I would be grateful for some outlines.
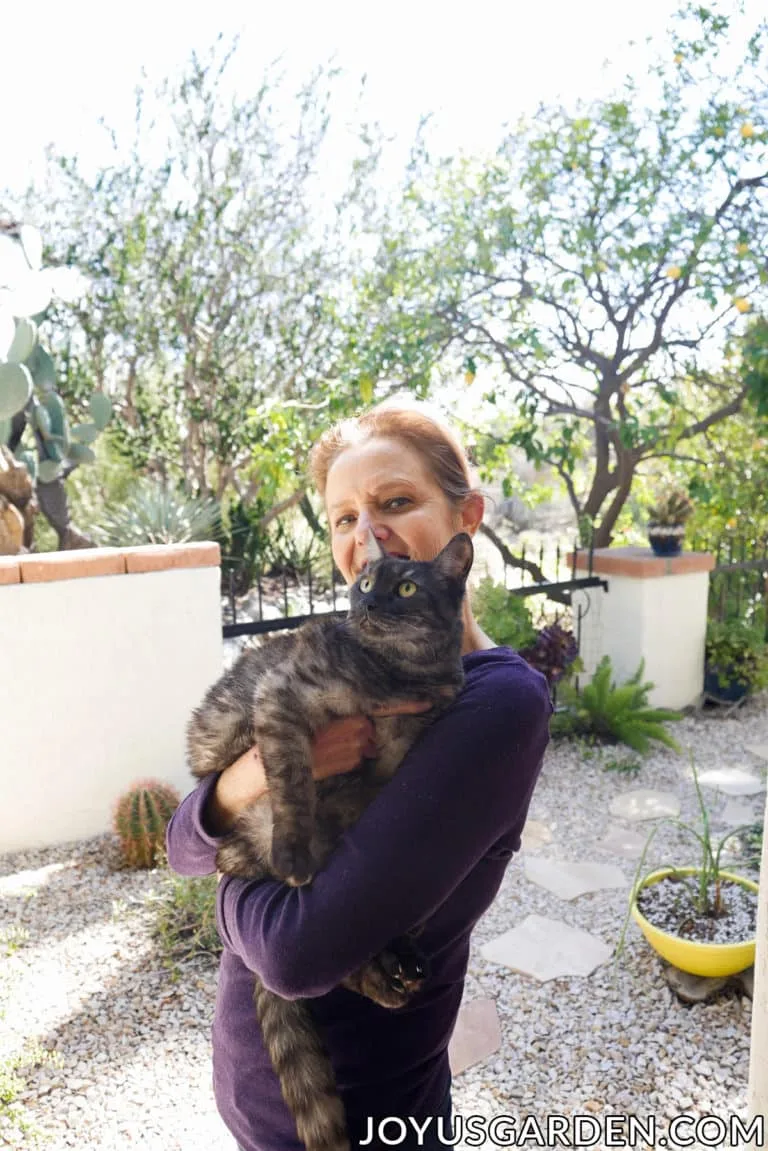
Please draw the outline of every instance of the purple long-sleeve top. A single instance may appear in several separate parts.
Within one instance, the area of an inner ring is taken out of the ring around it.
[[[343,838],[327,864],[309,886],[294,888],[270,879],[250,881],[225,876],[217,888],[216,920],[223,944],[213,1028],[213,1086],[220,1116],[244,1151],[300,1151],[303,1147],[261,1039],[252,999],[253,973],[282,998],[306,998],[330,1055],[354,1147],[366,1131],[368,1117],[396,1116],[421,1120],[438,1113],[451,1082],[447,1048],[462,998],[472,928],[494,899],[512,854],[520,848],[520,837],[549,736],[550,696],[546,679],[507,646],[464,655],[465,684],[455,704],[421,735],[393,778]],[[406,1007],[390,1011],[337,985],[390,941],[420,924],[425,924],[417,942],[432,964],[430,977]],[[166,829],[169,864],[178,873],[191,876],[213,873],[220,839],[207,831],[205,807],[219,776],[205,778],[181,803]]]

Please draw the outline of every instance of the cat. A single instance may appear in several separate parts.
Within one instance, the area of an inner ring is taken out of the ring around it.
[[[350,606],[347,618],[310,620],[295,631],[271,637],[258,648],[247,649],[213,686],[193,713],[187,729],[187,753],[192,772],[198,779],[222,770],[258,743],[269,792],[241,813],[216,854],[217,869],[223,873],[250,879],[270,875],[292,885],[306,884],[321,869],[341,837],[392,776],[419,735],[452,703],[463,686],[462,643],[462,605],[474,551],[467,533],[456,534],[433,561],[415,561],[387,555],[369,531],[366,566],[350,589]],[[256,975],[254,1000],[264,1042],[307,1151],[349,1151],[345,1118],[331,1065],[304,1000],[284,1000],[264,987]],[[432,702],[430,712],[373,719],[378,753],[353,771],[316,781],[312,777],[312,738],[328,722],[409,700]],[[428,963],[415,942],[418,929],[392,942],[382,953],[341,983],[387,1008],[403,1006],[428,976]]]

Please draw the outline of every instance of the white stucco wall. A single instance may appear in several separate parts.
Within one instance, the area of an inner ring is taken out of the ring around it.
[[[3,800],[0,810],[0,852],[44,846],[110,831],[112,804],[131,783],[143,777],[156,777],[175,785],[183,797],[195,783],[185,763],[184,732],[191,711],[223,668],[218,566],[209,566],[0,586],[0,778]]]
[[[641,659],[645,658],[644,679],[655,684],[648,701],[655,706],[678,708],[697,703],[703,690],[704,656],[707,610],[708,572],[694,572],[651,578],[636,578],[620,575],[607,575],[608,591],[598,588],[576,590],[573,594],[574,613],[582,606],[581,653],[586,672],[580,677],[581,684],[588,683],[602,655],[609,654],[617,682],[625,681],[636,671]]]

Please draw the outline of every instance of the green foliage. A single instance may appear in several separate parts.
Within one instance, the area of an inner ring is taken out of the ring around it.
[[[90,309],[66,312],[60,345],[70,350],[67,381],[78,391],[88,380],[111,381],[120,418],[113,437],[118,449],[141,474],[167,459],[189,495],[226,501],[234,492],[247,508],[259,497],[264,516],[283,499],[305,488],[308,450],[320,429],[360,405],[359,375],[347,364],[353,356],[344,324],[361,260],[357,235],[360,219],[373,222],[376,186],[371,177],[379,160],[375,138],[364,132],[347,186],[336,205],[317,208],[313,182],[324,151],[334,70],[319,68],[295,95],[295,123],[288,134],[273,99],[276,82],[272,69],[232,101],[226,93],[236,44],[227,50],[219,40],[204,60],[193,54],[179,77],[164,83],[157,95],[169,113],[170,135],[147,120],[145,92],[137,90],[136,137],[129,161],[115,160],[86,176],[75,157],[52,156],[47,190],[35,189],[37,209],[55,221],[51,235],[56,257],[76,265],[95,285]]]
[[[216,958],[221,954],[222,946],[216,927],[215,912],[217,884],[217,875],[197,877],[182,877],[164,868],[160,888],[150,899],[156,912],[153,928],[153,937],[160,947],[163,957],[163,965],[178,978],[178,964],[200,956]],[[167,863],[167,856],[162,852],[157,853],[158,864]]]
[[[761,634],[742,620],[709,620],[707,626],[705,645],[705,658],[709,669],[716,672],[723,685],[727,687],[736,684],[744,685],[753,691],[768,687],[768,645]]]
[[[666,709],[648,707],[647,696],[654,685],[650,682],[642,683],[644,664],[643,660],[634,675],[619,687],[613,682],[610,657],[603,656],[590,683],[579,692],[571,683],[563,683],[559,694],[570,711],[570,716],[564,722],[572,724],[571,730],[592,734],[602,740],[624,743],[641,754],[647,752],[653,740],[660,742],[676,751],[681,748],[664,727],[664,723],[683,719],[682,713]]]
[[[122,854],[127,867],[145,869],[152,868],[158,865],[158,852],[164,850],[166,827],[181,798],[173,787],[158,780],[143,780],[137,782],[117,800],[113,813],[113,828],[119,838]]]
[[[54,291],[48,269],[42,269],[36,261],[43,244],[38,232],[31,225],[6,222],[0,226],[0,289],[4,289],[0,313],[0,443],[10,443],[17,458],[25,464],[35,482],[48,483],[65,478],[79,463],[92,463],[95,457],[89,446],[107,425],[112,415],[111,402],[105,392],[94,392],[88,399],[90,420],[71,426],[63,400],[57,391],[58,375],[50,353],[39,342],[39,326],[51,307]],[[25,444],[23,438],[27,427],[33,437]],[[28,308],[34,308],[38,314],[31,319]]]
[[[127,546],[149,544],[163,544],[212,539],[219,519],[219,507],[214,499],[190,499],[161,481],[146,479],[139,480],[128,498],[104,510],[98,525],[93,527],[92,536],[102,546]]]
[[[516,595],[486,576],[473,589],[471,595],[472,608],[476,619],[482,629],[488,632],[499,645],[507,645],[516,649],[524,648],[534,643],[537,634],[532,622],[530,611],[524,598]]]
[[[488,369],[487,396],[505,417],[491,448],[501,468],[500,446],[523,449],[529,461],[553,466],[564,484],[579,524],[595,524],[595,546],[607,546],[641,464],[689,453],[689,443],[732,416],[756,390],[730,360],[714,378],[698,349],[715,347],[724,354],[737,344],[750,312],[758,313],[768,299],[768,280],[761,241],[768,227],[766,132],[763,127],[766,24],[761,24],[732,64],[736,25],[717,7],[688,8],[673,19],[674,58],[666,36],[642,94],[632,76],[611,96],[577,108],[541,107],[533,118],[510,133],[490,160],[445,159],[435,163],[421,141],[415,148],[403,201],[384,234],[373,279],[382,298],[379,313],[400,324],[404,345],[418,347],[422,363],[448,360],[456,375],[472,359],[479,388]],[[392,285],[406,284],[408,304],[401,319],[383,296]],[[576,471],[586,443],[592,450],[586,481]],[[371,287],[371,314],[377,292]]]

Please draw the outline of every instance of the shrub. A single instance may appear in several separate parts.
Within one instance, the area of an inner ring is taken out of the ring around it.
[[[533,625],[529,608],[523,598],[507,590],[503,585],[496,583],[486,575],[472,591],[472,609],[479,626],[494,638],[497,644],[509,646],[518,650],[532,645],[536,638],[536,630]]]

